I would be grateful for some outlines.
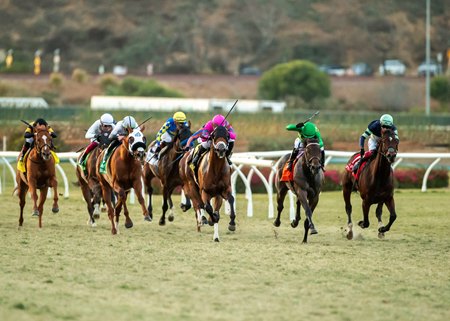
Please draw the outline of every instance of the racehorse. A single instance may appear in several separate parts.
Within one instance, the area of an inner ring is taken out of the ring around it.
[[[142,132],[144,128],[141,129],[137,128],[133,130],[123,139],[122,144],[113,151],[107,163],[107,173],[103,174],[99,173],[99,169],[103,156],[106,150],[103,150],[98,157],[96,166],[97,174],[102,190],[102,195],[108,210],[108,216],[112,225],[111,233],[114,235],[118,233],[119,216],[123,205],[124,211],[126,228],[131,228],[133,223],[129,216],[129,213],[126,205],[126,201],[129,191],[133,188],[141,206],[145,221],[151,221],[142,194],[142,168],[145,158],[146,139]],[[117,202],[114,209],[112,202],[112,192],[115,192],[118,196]]]
[[[283,170],[290,155],[287,154],[280,158],[277,164],[276,174],[277,204],[277,217],[274,222],[274,226],[279,227],[281,223],[280,219],[280,215],[284,207],[283,203],[287,193],[290,189],[297,197],[296,206],[296,218],[290,223],[293,228],[297,227],[300,220],[300,211],[302,206],[305,212],[306,218],[304,222],[304,232],[303,243],[307,243],[308,232],[310,229],[310,234],[318,234],[312,219],[313,213],[318,203],[321,190],[324,178],[323,170],[321,164],[321,152],[319,142],[316,138],[311,138],[305,140],[305,147],[303,151],[292,169],[293,173],[293,181],[281,181]]]
[[[80,166],[76,166],[76,174],[82,191],[83,197],[86,201],[89,218],[88,223],[93,227],[97,226],[95,220],[100,218],[100,203],[102,199],[101,194],[101,188],[98,180],[96,166],[98,156],[102,150],[108,146],[110,142],[108,138],[110,131],[106,131],[99,134],[97,140],[100,144],[92,150],[88,156],[86,162],[86,168],[85,172]],[[82,155],[81,153],[78,158],[78,162]]]
[[[143,177],[145,186],[149,196],[148,211],[151,218],[153,218],[152,200],[153,188],[151,182],[156,177],[161,181],[163,198],[162,215],[159,221],[159,225],[165,225],[165,218],[167,210],[170,208],[170,212],[168,218],[171,223],[174,219],[173,208],[173,202],[171,196],[175,188],[183,184],[182,183],[179,172],[179,164],[180,160],[183,155],[183,144],[192,134],[190,128],[186,126],[184,126],[176,132],[172,143],[160,152],[160,157],[157,165],[152,165],[149,163],[144,164]],[[186,198],[186,204],[181,204],[181,208],[185,212],[192,207],[189,198]]]
[[[20,208],[19,227],[23,226],[23,211],[26,201],[26,194],[29,189],[33,203],[33,216],[39,216],[39,221],[38,226],[42,228],[42,222],[43,208],[47,195],[49,187],[53,188],[53,197],[52,213],[59,213],[56,171],[55,168],[55,160],[52,154],[52,149],[54,149],[52,142],[52,137],[47,129],[38,129],[34,128],[34,146],[29,153],[25,163],[26,173],[16,170],[17,193],[18,192]],[[38,200],[37,190],[40,190],[39,204],[37,204]]]
[[[231,188],[231,168],[226,159],[226,152],[228,148],[229,132],[224,126],[218,126],[211,136],[212,141],[210,149],[199,162],[198,167],[198,175],[196,176],[189,166],[188,161],[192,155],[186,153],[180,161],[180,176],[183,182],[183,188],[186,193],[191,199],[196,212],[197,226],[197,230],[200,231],[202,209],[206,210],[210,217],[209,224],[214,226],[214,231],[213,240],[219,242],[218,224],[220,217],[219,211],[222,204],[223,199],[228,201],[231,209],[230,218],[228,229],[235,232],[235,220],[234,199]],[[214,209],[211,204],[211,199],[214,199]]]
[[[378,220],[378,237],[383,238],[385,232],[389,231],[396,218],[395,204],[393,195],[394,191],[393,178],[393,170],[391,166],[397,155],[399,141],[395,136],[395,132],[388,128],[382,128],[381,138],[373,159],[365,165],[361,164],[358,174],[359,176],[356,183],[352,170],[349,166],[358,154],[354,154],[350,159],[347,165],[343,178],[343,195],[345,203],[345,208],[348,218],[347,225],[348,229],[347,234],[347,239],[352,239],[353,235],[351,195],[351,191],[359,191],[362,200],[363,218],[358,224],[361,228],[368,228],[370,223],[368,218],[370,206],[377,203],[376,216]],[[389,223],[385,227],[382,222],[382,207],[384,203],[390,212]]]

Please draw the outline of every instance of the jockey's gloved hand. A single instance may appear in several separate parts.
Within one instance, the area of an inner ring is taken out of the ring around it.
[[[363,157],[365,152],[364,148],[361,148],[360,151],[360,156]]]
[[[296,127],[297,128],[301,128],[305,125],[303,124],[305,123],[301,122],[297,124]]]
[[[27,138],[32,138],[34,136],[33,133],[29,132],[25,132],[24,137]]]
[[[50,134],[52,138],[56,138],[57,136],[58,135],[54,132],[51,132]]]

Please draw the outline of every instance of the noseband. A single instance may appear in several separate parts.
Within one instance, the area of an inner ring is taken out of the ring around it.
[[[48,142],[47,144],[47,139],[50,139],[50,143],[51,142],[51,138],[50,138],[46,135],[42,135],[40,138],[40,140],[42,140],[45,142],[43,144],[39,144],[38,140],[36,137],[35,147],[37,151],[37,153],[40,157],[44,159],[44,158],[42,155],[42,150],[46,147],[50,148],[49,149],[50,152],[52,149],[51,145]]]
[[[388,146],[388,143],[393,141],[393,140],[398,144],[396,137],[388,136],[387,137],[383,137],[381,140],[380,149],[378,152],[384,157],[391,163],[393,158],[395,159],[398,149],[396,146]]]

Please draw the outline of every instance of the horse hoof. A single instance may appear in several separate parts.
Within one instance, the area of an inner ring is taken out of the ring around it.
[[[208,221],[208,225],[210,226],[214,226],[214,222],[210,219]]]
[[[165,220],[161,219],[159,221],[159,225],[162,226],[166,225],[165,224]]]
[[[353,232],[351,231],[349,231],[346,236],[348,240],[352,240],[353,238]]]
[[[113,230],[111,231],[112,235],[116,235],[117,234],[117,230]]]
[[[133,222],[129,221],[131,222],[127,222],[124,224],[127,229],[134,227],[133,226]]]
[[[364,222],[365,221],[359,221],[358,223],[358,227],[359,226],[364,229],[369,227],[369,224],[365,225]]]
[[[236,226],[234,225],[229,224],[228,229],[229,231],[234,232],[236,230]]]
[[[310,235],[318,234],[318,232],[314,227],[310,229]]]
[[[144,221],[152,222],[152,218],[148,215],[146,216],[144,216]]]
[[[100,219],[100,213],[94,213],[93,216],[94,219]]]
[[[385,238],[385,234],[381,232],[378,233],[378,238],[380,239],[384,239]]]
[[[181,204],[180,207],[184,213],[185,212],[188,211],[191,207],[191,205],[183,204]]]
[[[52,212],[56,214],[57,213],[59,212],[59,208],[57,207],[53,208],[52,207]]]
[[[215,242],[220,242],[219,238],[215,238],[214,241]]]
[[[281,223],[280,221],[274,221],[273,224],[275,227],[279,227]]]
[[[206,217],[202,216],[201,219],[201,225],[199,226],[204,225],[208,225],[209,223],[208,219]]]
[[[32,216],[35,217],[39,217],[39,212],[40,211],[36,210],[32,212]]]
[[[168,220],[171,222],[175,221],[174,220],[174,215],[169,215]]]
[[[291,221],[291,226],[292,228],[296,228],[298,225],[298,221]]]

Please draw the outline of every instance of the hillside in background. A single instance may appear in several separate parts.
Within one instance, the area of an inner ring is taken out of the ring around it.
[[[256,66],[264,70],[278,63],[296,59],[307,59],[319,64],[338,64],[349,65],[357,61],[364,61],[375,67],[385,58],[400,58],[412,69],[425,59],[425,1],[382,0],[374,1],[352,0],[279,0],[275,1],[247,0],[122,1],[118,0],[77,1],[23,0],[1,0],[0,5],[0,50],[14,49],[15,62],[31,65],[34,52],[39,48],[43,53],[43,73],[51,70],[53,52],[57,48],[61,49],[62,71],[68,73],[78,66],[94,74],[101,63],[109,69],[115,64],[126,65],[132,73],[145,73],[147,63],[153,63],[155,73],[206,73],[235,74],[243,65]],[[431,5],[431,51],[433,58],[438,53],[445,53],[450,46],[448,33],[450,17],[448,0],[432,0]]]

